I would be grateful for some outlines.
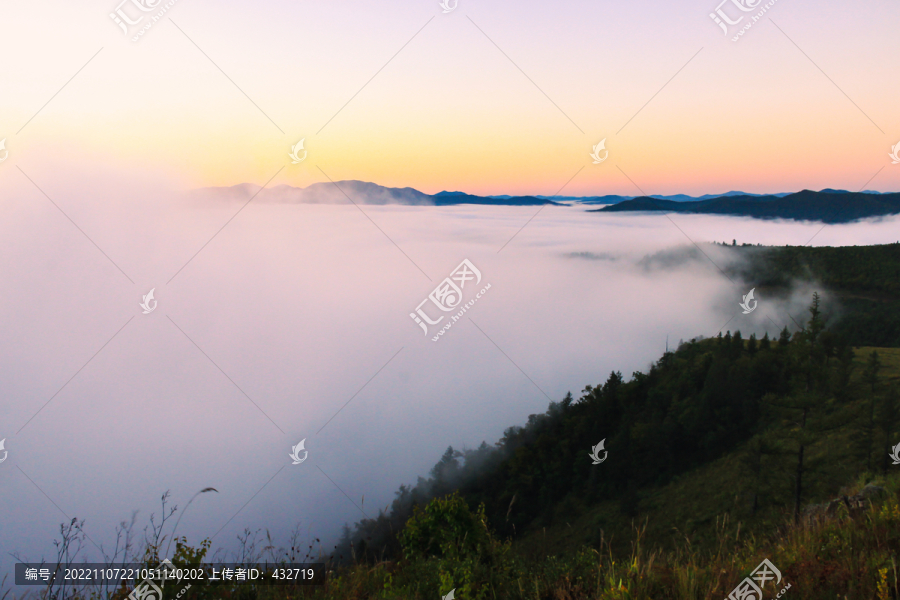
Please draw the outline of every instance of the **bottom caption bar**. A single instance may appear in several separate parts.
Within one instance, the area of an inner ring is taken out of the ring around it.
[[[111,566],[106,564],[84,563],[73,565],[49,565],[45,563],[15,563],[15,585],[47,586],[70,585],[134,585],[136,589],[144,587],[155,588],[158,592],[166,585],[220,585],[245,584],[268,585],[321,585],[325,583],[326,571],[324,563],[259,564],[221,563],[212,563],[180,567],[167,560],[155,568],[137,564],[122,564]]]

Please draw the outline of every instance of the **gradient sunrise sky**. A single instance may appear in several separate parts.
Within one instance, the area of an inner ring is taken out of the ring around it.
[[[187,188],[252,182],[304,186],[317,181],[356,179],[425,191],[456,190],[485,194],[554,194],[568,182],[564,195],[659,193],[776,192],[826,188],[900,190],[900,165],[892,165],[888,153],[900,140],[900,54],[897,42],[900,3],[889,0],[853,4],[831,0],[816,3],[780,0],[736,43],[710,20],[716,0],[682,2],[591,0],[564,2],[459,0],[456,10],[444,15],[436,0],[251,2],[180,0],[135,44],[108,18],[118,1],[0,3],[0,135],[11,155],[0,170],[15,174],[13,165],[61,178],[106,169],[136,170]],[[604,137],[611,159],[594,166],[587,153]],[[286,153],[303,137],[309,156],[293,166]]]

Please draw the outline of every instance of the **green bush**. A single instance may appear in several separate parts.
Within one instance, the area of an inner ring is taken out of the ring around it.
[[[429,593],[447,594],[451,589],[456,589],[456,597],[462,599],[478,599],[491,597],[498,583],[506,579],[512,568],[509,542],[499,541],[489,529],[483,503],[474,514],[460,495],[455,492],[447,496],[434,499],[423,509],[417,506],[400,535],[401,547],[411,570],[417,572],[421,582],[430,589]]]

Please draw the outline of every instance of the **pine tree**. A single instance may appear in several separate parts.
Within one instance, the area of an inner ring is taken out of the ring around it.
[[[835,407],[826,364],[827,357],[820,338],[825,326],[820,307],[820,296],[815,292],[809,309],[810,318],[805,327],[794,336],[789,348],[789,355],[795,375],[791,383],[791,392],[783,397],[771,395],[766,398],[768,406],[779,416],[788,428],[786,441],[790,447],[786,453],[793,457],[794,491],[794,519],[799,520],[804,491],[804,476],[818,465],[809,458],[809,450],[820,441],[826,433],[843,426],[847,416]],[[782,340],[787,334],[784,330]]]
[[[896,433],[898,422],[900,419],[900,405],[898,405],[898,392],[896,386],[891,386],[881,403],[879,414],[879,427],[884,438],[882,470],[885,475],[887,474],[889,455],[891,451],[893,441],[892,436]]]
[[[873,350],[869,357],[866,367],[863,373],[863,380],[870,385],[872,394],[874,396],[878,379],[878,374],[881,368],[882,364],[879,358],[877,351]]]
[[[752,491],[752,503],[751,510],[752,514],[756,514],[760,504],[760,497],[763,487],[764,475],[765,457],[776,452],[775,446],[763,435],[756,435],[747,443],[745,451],[740,456],[740,463],[744,471],[748,473]]]
[[[747,350],[751,355],[755,355],[757,351],[758,347],[757,339],[755,333],[750,335],[750,338],[748,339]]]
[[[442,456],[438,463],[433,467],[430,473],[434,480],[434,495],[440,495],[448,493],[453,490],[460,469],[457,459],[463,455],[458,451],[454,450],[452,446],[449,446]]]
[[[876,387],[878,380],[878,374],[881,368],[881,363],[879,359],[877,351],[873,350],[867,362],[866,368],[863,372],[863,380],[871,386],[871,394],[869,402],[869,410],[868,421],[865,429],[866,433],[866,468],[869,473],[872,469],[872,448],[874,441],[876,396]]]
[[[731,358],[736,359],[740,357],[744,349],[744,346],[742,336],[739,330],[734,333],[732,339],[731,354]]]
[[[787,327],[785,326],[781,333],[779,337],[778,343],[779,347],[784,347],[788,345],[791,340],[791,336],[789,332]]]

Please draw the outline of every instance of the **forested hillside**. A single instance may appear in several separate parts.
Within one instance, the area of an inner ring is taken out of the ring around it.
[[[389,512],[349,528],[335,557],[391,557],[400,554],[396,535],[416,505],[458,489],[472,506],[484,502],[487,516],[500,535],[527,538],[529,533],[592,515],[576,537],[580,542],[598,541],[601,535],[630,527],[631,518],[643,515],[641,499],[664,510],[667,503],[689,500],[652,492],[688,473],[687,481],[710,476],[705,494],[695,485],[694,496],[717,495],[721,483],[729,483],[729,502],[707,503],[709,513],[721,509],[761,522],[780,518],[780,510],[798,512],[805,501],[831,493],[863,471],[883,467],[883,446],[896,428],[893,410],[900,359],[900,352],[857,350],[861,347],[900,347],[900,243],[878,246],[833,248],[734,246],[727,248],[739,257],[727,271],[734,278],[755,282],[764,294],[785,294],[798,280],[813,282],[828,292],[837,306],[822,306],[817,297],[808,315],[796,315],[803,330],[783,330],[777,339],[745,337],[739,332],[689,342],[664,355],[647,373],[610,373],[603,382],[587,386],[577,399],[572,395],[551,404],[545,414],[529,416],[525,425],[509,427],[498,442],[473,449],[448,448],[426,479],[400,488]],[[702,537],[713,516],[690,514],[681,519]],[[601,465],[592,465],[587,452],[602,439],[610,457]],[[809,424],[794,432],[788,425],[805,413]],[[873,464],[870,454],[877,449],[880,459]]]
[[[647,373],[635,372],[627,382],[620,372],[611,373],[604,383],[586,387],[577,400],[571,394],[540,415],[531,415],[525,425],[510,427],[495,445],[460,451],[449,448],[430,474],[413,487],[401,487],[389,513],[357,524],[339,553],[369,559],[399,556],[399,542],[392,533],[400,530],[416,505],[458,489],[471,507],[484,504],[486,517],[499,535],[521,538],[547,527],[563,527],[599,505],[604,509],[594,517],[599,526],[582,533],[581,542],[595,542],[629,525],[631,518],[649,516],[640,500],[679,476],[714,464],[725,457],[735,458],[727,481],[735,486],[727,495],[744,499],[720,508],[741,511],[747,519],[764,519],[785,511],[798,518],[805,503],[832,493],[862,471],[886,471],[885,446],[897,432],[897,353],[869,352],[861,366],[853,349],[824,327],[818,297],[814,298],[805,328],[791,335],[786,329],[777,340],[749,338],[730,332],[713,339],[691,341],[664,355]],[[599,465],[592,464],[588,451],[603,439],[609,458]],[[709,479],[709,493],[717,494],[722,481]]]
[[[774,247],[737,246],[731,248],[746,260],[738,261],[726,272],[758,287],[762,292],[785,293],[797,281],[811,281],[837,299],[835,306],[828,307],[833,315],[828,328],[852,346],[900,347],[900,243],[872,246],[824,247],[790,246]]]

